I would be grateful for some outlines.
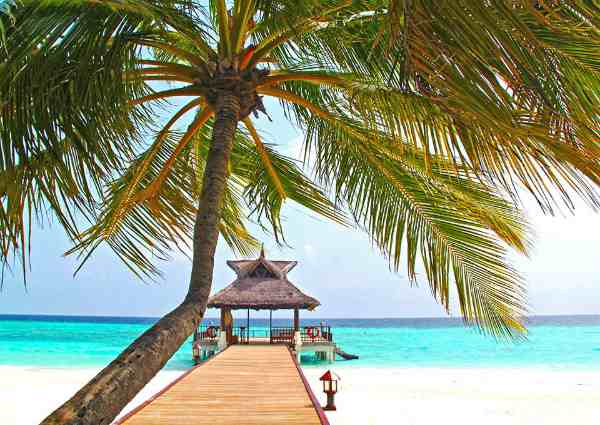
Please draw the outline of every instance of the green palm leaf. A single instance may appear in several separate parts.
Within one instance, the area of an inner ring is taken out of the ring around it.
[[[310,147],[319,153],[315,160],[315,170],[319,182],[333,188],[337,200],[346,204],[360,226],[364,228],[397,270],[401,268],[401,259],[406,258],[409,276],[414,282],[418,264],[423,264],[433,295],[449,310],[450,284],[452,279],[457,288],[461,311],[465,319],[493,332],[497,336],[516,335],[524,329],[520,323],[525,297],[523,282],[518,273],[506,261],[506,244],[524,252],[529,248],[528,227],[520,212],[491,187],[474,181],[465,170],[458,170],[448,161],[436,161],[433,169],[428,165],[423,153],[365,134],[361,137],[349,135],[344,128],[319,120],[309,123],[308,142]]]

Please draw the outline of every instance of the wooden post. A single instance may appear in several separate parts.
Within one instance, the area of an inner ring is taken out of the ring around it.
[[[269,318],[269,333],[270,343],[272,343],[272,310],[269,310],[270,313]]]
[[[221,331],[224,331],[226,334],[226,340],[228,345],[233,344],[233,320],[231,314],[231,308],[221,308]]]
[[[294,331],[299,331],[299,309],[297,308],[295,309],[294,310]]]
[[[325,407],[323,407],[323,410],[328,411],[336,411],[336,407],[334,401],[334,393],[330,392],[327,392],[327,403]]]
[[[245,342],[249,343],[250,339],[249,340],[250,336],[249,332],[250,328],[250,310],[248,307],[247,314],[247,341]]]

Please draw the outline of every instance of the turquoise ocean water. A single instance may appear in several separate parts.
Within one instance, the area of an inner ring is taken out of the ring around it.
[[[518,343],[501,343],[462,326],[460,320],[453,319],[323,319],[333,330],[335,340],[345,351],[360,355],[360,360],[347,362],[347,366],[434,367],[536,367],[568,370],[575,369],[600,369],[600,316],[547,316],[529,318],[529,340]],[[51,367],[99,367],[105,365],[135,338],[157,319],[149,318],[31,316],[0,316],[0,365]],[[168,363],[168,369],[184,369],[191,366],[191,346],[189,340]],[[251,328],[265,328],[268,323],[264,320],[251,320]],[[320,364],[310,356],[303,356],[302,363],[306,366]],[[290,321],[273,319],[273,326],[291,326]],[[319,324],[320,320],[302,321],[302,325]]]

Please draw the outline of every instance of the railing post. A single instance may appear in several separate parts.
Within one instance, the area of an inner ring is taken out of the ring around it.
[[[300,358],[300,356],[301,348],[303,343],[302,340],[302,334],[300,330],[296,330],[295,332],[294,330],[294,335],[293,339],[294,349],[296,351],[298,362]]]
[[[218,351],[221,351],[225,349],[229,344],[229,342],[227,336],[227,331],[223,329],[220,328],[218,335],[217,345]]]

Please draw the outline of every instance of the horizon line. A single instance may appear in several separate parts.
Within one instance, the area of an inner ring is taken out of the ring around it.
[[[0,317],[6,317],[10,316],[15,317],[24,316],[53,317],[106,318],[146,319],[159,319],[163,316],[135,316],[131,315],[121,316],[115,315],[79,314],[43,314],[21,313],[0,313]],[[410,319],[463,319],[463,316],[397,316],[393,317],[320,317],[310,318],[310,320],[387,320]],[[524,315],[525,318],[556,317],[568,316],[593,317],[600,316],[600,314],[582,313],[561,313],[557,314],[542,314]],[[206,316],[202,319],[209,319],[220,320],[220,316]],[[258,318],[254,317],[253,319],[259,319],[268,320],[268,318]],[[278,320],[282,319],[287,320],[287,318],[272,318]]]

